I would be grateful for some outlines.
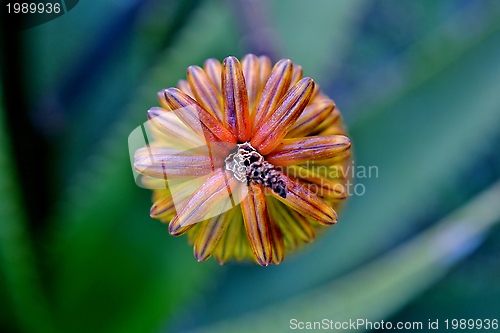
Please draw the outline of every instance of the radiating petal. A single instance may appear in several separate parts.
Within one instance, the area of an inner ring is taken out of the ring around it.
[[[248,98],[245,81],[241,67],[241,65],[235,57],[228,57],[224,59],[222,67],[222,88],[224,108],[224,123],[240,142],[245,142],[249,140],[251,133],[248,104]]]
[[[261,87],[260,70],[260,63],[258,57],[252,54],[248,54],[243,58],[241,63],[248,95],[249,113],[252,114],[254,113],[258,98],[259,98],[262,86]]]
[[[220,121],[223,119],[222,108],[222,96],[217,88],[205,73],[204,70],[197,66],[190,66],[187,71],[187,78],[196,101],[206,110]]]
[[[259,264],[266,267],[272,260],[272,243],[270,227],[270,221],[267,209],[266,200],[263,185],[250,183],[248,186],[241,186],[240,197],[242,197],[241,206],[245,227],[251,248]]]
[[[151,123],[166,136],[165,139],[175,143],[177,145],[189,147],[199,147],[205,145],[196,134],[179,119],[175,113],[156,107],[152,107],[148,112],[148,118]]]
[[[218,263],[222,265],[227,262],[230,258],[234,256],[234,250],[237,244],[242,238],[246,238],[246,234],[244,234],[244,229],[242,216],[240,207],[236,206],[224,214],[229,222],[228,223],[226,230],[223,234],[216,247],[214,252],[214,256]]]
[[[219,61],[213,58],[210,58],[205,61],[204,65],[204,69],[208,77],[212,82],[221,94],[222,93],[221,86],[221,65]]]
[[[331,127],[331,126],[342,125],[342,119],[340,115],[340,111],[336,107],[336,112],[334,113],[330,113],[318,126],[314,132],[316,134],[320,133]],[[332,100],[326,98],[325,101],[330,101]]]
[[[258,129],[259,127],[269,115],[274,110],[281,98],[288,92],[293,72],[293,65],[291,61],[287,59],[282,59],[273,68],[271,73],[262,91],[259,102],[257,105],[253,120],[253,130]]]
[[[165,110],[166,111],[171,111],[170,108],[171,107],[167,104],[164,93],[164,90],[160,90],[162,91],[157,92],[157,97],[158,101],[161,106],[161,108]]]
[[[147,176],[164,179],[179,177],[198,177],[210,174],[217,168],[222,166],[224,160],[218,159],[215,155],[203,154],[173,154],[163,153],[157,149],[149,149],[151,154],[138,156],[134,160],[134,169],[139,173]]]
[[[320,132],[318,135],[346,135],[347,133],[347,132],[344,127],[345,126],[339,125],[341,126],[331,126]]]
[[[177,85],[180,90],[185,93],[192,98],[195,98],[195,95],[194,95],[190,85],[187,80],[179,80]]]
[[[299,65],[294,65],[293,67],[293,71],[291,80],[289,88],[291,88],[302,79],[303,75],[303,70],[301,66]]]
[[[282,198],[280,195],[272,191],[266,191],[275,198],[279,200],[289,207],[295,210],[305,216],[325,225],[331,225],[337,223],[337,214],[329,205],[315,194],[306,188],[302,186],[281,172],[280,172],[282,180],[285,182],[287,190],[286,198]]]
[[[245,229],[243,219],[241,222],[241,226],[239,230],[240,233],[235,243],[235,245],[233,251],[234,258],[239,261],[250,258],[251,259],[255,262],[258,263],[255,258],[250,247],[249,241]]]
[[[150,217],[160,219],[165,219],[169,217],[171,219],[176,212],[176,207],[181,207],[185,201],[189,198],[193,191],[189,186],[174,186],[172,192],[167,195],[157,199],[153,204],[150,210]]]
[[[344,184],[346,179],[338,179],[332,180],[322,176],[318,172],[298,166],[290,166],[286,168],[286,174],[290,177],[301,181],[302,185],[306,187],[314,193],[323,198],[334,200],[345,199],[348,194]]]
[[[270,163],[276,165],[284,166],[302,163],[313,160],[329,159],[344,152],[350,148],[351,144],[348,137],[337,135],[331,136],[313,136],[301,138],[288,139],[284,139],[280,145],[270,154],[265,159]]]
[[[236,187],[239,182],[227,171],[220,169],[214,172],[197,191],[194,192],[177,211],[177,213],[170,223],[169,228],[170,233],[175,236],[181,235],[196,223],[213,216],[223,213],[227,203],[232,201],[232,192]]]
[[[277,147],[301,114],[309,102],[311,96],[314,88],[314,83],[312,79],[308,78],[304,78],[297,83],[282,99],[275,109],[256,130],[251,140],[251,145],[257,149],[261,155],[267,155]]]
[[[202,107],[194,100],[178,89],[174,88],[170,88],[165,90],[164,89],[165,98],[167,103],[180,120],[190,128],[202,138],[204,138],[207,144],[218,142],[236,143],[236,139],[218,120]]]
[[[311,242],[315,237],[315,232],[313,227],[305,217],[275,199],[269,200],[270,210],[271,214],[278,223],[282,230],[283,236],[289,242],[291,246],[297,246],[301,242]]]
[[[167,186],[167,188],[165,189],[157,189],[153,191],[152,197],[152,201],[155,202],[157,202],[156,201],[171,195],[170,191]],[[155,178],[151,178],[149,179],[153,179],[157,180]]]
[[[265,85],[265,84],[269,78],[270,75],[272,70],[272,63],[269,57],[265,56],[259,56],[260,68],[260,84],[261,90]]]
[[[207,221],[201,223],[197,236],[194,242],[194,255],[196,259],[200,262],[204,261],[210,257],[214,251],[224,232],[226,232],[228,226],[231,221],[226,212],[217,216],[213,217]]]
[[[317,129],[318,125],[322,122],[332,113],[333,113],[339,116],[339,112],[335,109],[335,105],[333,101],[328,102],[323,102],[311,104],[306,107],[301,115],[293,125],[287,134],[287,138],[302,137],[308,135]]]
[[[284,260],[285,249],[284,240],[281,229],[277,222],[270,218],[271,245],[272,243],[272,263],[276,265],[280,264]]]
[[[175,213],[175,207],[174,202],[171,195],[169,195],[169,196],[161,198],[153,203],[153,204],[150,210],[150,217],[155,218],[160,219],[158,218],[172,217]]]
[[[193,246],[198,235],[198,232],[202,224],[207,222],[208,221],[204,221],[197,224],[196,224],[186,232],[186,235],[188,240],[188,244],[192,246]]]
[[[315,160],[314,162],[319,165],[325,165],[329,166],[338,163],[343,162],[347,160],[351,157],[351,151],[352,150],[348,149],[331,158],[320,160]]]

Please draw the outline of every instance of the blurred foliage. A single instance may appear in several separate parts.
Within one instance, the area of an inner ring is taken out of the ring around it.
[[[288,332],[290,319],[312,321],[366,318],[371,320],[420,321],[437,318],[492,318],[500,312],[500,231],[499,227],[500,135],[500,3],[493,1],[410,1],[324,0],[311,3],[295,0],[253,1],[265,15],[266,31],[251,31],[252,15],[238,12],[245,1],[202,0],[82,1],[72,11],[53,21],[21,33],[23,70],[20,74],[30,122],[21,128],[41,134],[49,148],[45,161],[31,160],[33,167],[44,162],[49,174],[22,174],[14,146],[10,113],[22,111],[8,109],[4,88],[11,83],[3,75],[0,116],[0,332],[130,332],[239,331]],[[147,119],[145,110],[156,104],[156,92],[185,77],[185,68],[211,57],[241,56],[256,49],[244,36],[253,33],[270,34],[274,54],[302,64],[306,75],[314,77],[344,113],[354,145],[356,166],[377,166],[378,177],[357,179],[367,192],[351,198],[338,225],[301,252],[288,256],[282,265],[267,268],[235,263],[220,267],[212,260],[198,264],[184,238],[172,238],[165,226],[149,218],[150,192],[134,186],[126,144],[129,133]],[[50,199],[46,214],[31,221],[29,203],[41,196]],[[49,189],[25,189],[19,180],[46,176]],[[2,60],[16,50],[2,48]]]

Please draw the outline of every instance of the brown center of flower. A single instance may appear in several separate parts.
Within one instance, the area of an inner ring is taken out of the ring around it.
[[[234,177],[241,182],[246,182],[247,186],[251,182],[257,184],[261,184],[269,188],[282,197],[286,199],[286,186],[279,173],[276,169],[274,165],[264,160],[264,158],[250,143],[246,142],[247,143],[238,144],[236,149],[225,158],[225,168],[233,173]]]

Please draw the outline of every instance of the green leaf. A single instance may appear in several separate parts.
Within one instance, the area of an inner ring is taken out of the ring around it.
[[[10,303],[19,329],[25,332],[54,332],[50,310],[40,283],[40,276],[37,270],[37,264],[33,252],[33,248],[27,228],[27,223],[21,200],[20,192],[17,182],[17,175],[10,150],[8,134],[10,129],[5,127],[3,97],[0,93],[0,191],[3,195],[0,201],[0,273],[5,280],[7,292],[10,299],[2,299],[2,308]]]
[[[290,58],[293,62],[302,66],[304,70],[304,75],[312,77],[317,82],[322,85],[330,82],[330,73],[334,73],[341,64],[341,60],[353,39],[353,35],[356,31],[357,16],[362,13],[362,9],[367,2],[363,0],[316,0],[313,4],[298,0],[278,0],[269,2],[271,23],[276,29],[275,42],[280,52],[280,56]],[[262,2],[263,7],[266,2]]]
[[[163,53],[152,67],[136,94],[92,156],[86,161],[81,162],[81,171],[71,178],[71,188],[63,195],[65,200],[60,204],[55,222],[59,229],[56,234],[53,262],[58,262],[54,286],[56,308],[64,331],[79,332],[107,332],[154,331],[183,304],[200,293],[211,283],[210,275],[222,272],[214,262],[200,264],[193,258],[192,250],[186,243],[185,237],[174,239],[168,233],[166,226],[149,218],[150,192],[135,186],[128,154],[127,139],[129,133],[146,120],[146,109],[157,104],[156,93],[163,88],[176,85],[178,79],[185,77],[185,70],[189,65],[202,63],[205,59],[215,55],[233,53],[234,37],[229,14],[220,2],[206,2],[189,18],[189,24],[177,37],[177,42]]]

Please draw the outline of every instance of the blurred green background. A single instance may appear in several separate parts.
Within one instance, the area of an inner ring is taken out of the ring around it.
[[[112,0],[104,1],[81,1],[73,10],[51,22],[18,33],[2,27],[0,102],[0,332],[288,332],[292,318],[305,322],[325,319],[341,322],[359,319],[396,322],[422,322],[426,332],[428,321],[439,319],[440,331],[445,329],[444,319],[500,319],[500,181],[500,1],[488,0],[397,1],[337,0],[241,0],[233,1],[211,0]],[[221,267],[213,260],[198,264],[185,237],[171,238],[165,225],[148,217],[151,192],[135,185],[128,160],[127,135],[146,120],[146,109],[157,104],[156,91],[175,85],[190,64],[201,65],[206,58],[241,57],[248,52],[269,54],[275,61],[285,56],[298,64],[336,101],[350,130],[357,165],[378,167],[378,177],[356,179],[365,189],[364,195],[351,197],[338,224],[302,251],[288,256],[281,265],[264,268],[252,264],[230,263]]]

